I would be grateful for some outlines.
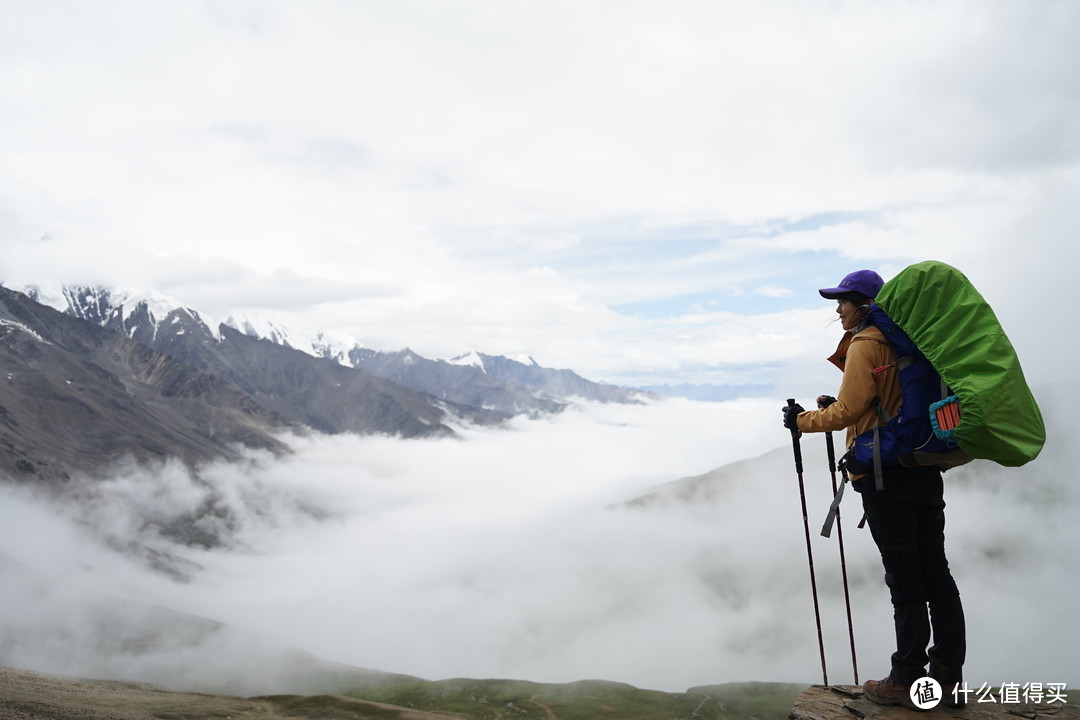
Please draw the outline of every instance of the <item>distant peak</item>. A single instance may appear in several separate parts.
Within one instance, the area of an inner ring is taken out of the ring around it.
[[[224,320],[224,324],[248,336],[270,340],[278,344],[285,345],[291,347],[288,331],[273,321],[260,315],[246,312],[234,312]]]
[[[286,326],[258,312],[246,311],[230,313],[224,324],[250,337],[267,340],[280,345],[304,352],[315,357],[332,360],[347,367],[352,367],[349,357],[350,352],[362,347],[361,343],[354,338],[343,334],[321,331],[306,333]]]
[[[474,350],[469,351],[469,352],[451,359],[447,362],[454,365],[470,367],[475,367],[484,371],[484,361],[482,355]]]
[[[507,358],[531,367],[540,367],[540,366],[531,355],[523,354]]]
[[[525,354],[519,354],[511,356],[499,355],[500,356],[484,355],[480,355],[486,360],[515,363],[528,367],[540,368],[541,367],[531,355]]]
[[[178,302],[159,293],[120,290],[107,285],[80,284],[76,283],[66,284],[29,284],[20,289],[35,301],[79,318],[104,326],[117,317],[124,323],[138,308],[143,307],[150,317],[161,319],[180,306]]]
[[[532,368],[542,368],[531,355],[522,354],[511,357],[500,355],[491,355],[482,353],[475,350],[466,353],[446,361],[454,365],[476,367],[487,373],[496,372],[495,368],[506,363],[513,363]]]

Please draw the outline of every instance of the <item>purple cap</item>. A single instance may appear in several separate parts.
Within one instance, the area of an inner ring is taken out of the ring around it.
[[[868,298],[875,298],[885,283],[877,272],[870,270],[857,270],[844,277],[837,287],[818,290],[822,297],[829,299],[835,299],[844,294],[851,292],[857,292]]]

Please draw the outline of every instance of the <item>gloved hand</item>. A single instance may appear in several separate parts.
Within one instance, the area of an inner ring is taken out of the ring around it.
[[[822,409],[829,407],[832,404],[836,402],[836,398],[831,396],[823,395],[818,397],[816,401],[819,408]]]
[[[797,403],[789,405],[785,405],[782,409],[784,419],[783,420],[784,427],[793,432],[799,432],[797,424],[797,415],[805,411],[803,407]]]

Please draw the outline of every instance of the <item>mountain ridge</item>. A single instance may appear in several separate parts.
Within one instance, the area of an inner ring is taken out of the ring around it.
[[[123,333],[137,341],[167,352],[175,351],[178,337],[190,333],[203,343],[222,342],[230,328],[246,335],[382,377],[411,390],[429,394],[449,402],[511,415],[559,412],[574,398],[602,402],[632,403],[657,396],[649,392],[589,381],[571,370],[543,368],[531,356],[520,360],[472,351],[448,360],[426,358],[406,348],[398,351],[379,351],[368,348],[355,338],[320,330],[313,333],[299,333],[269,317],[248,312],[232,311],[222,323],[167,296],[84,285],[64,285],[43,290],[31,285],[24,289],[31,298],[71,315]]]
[[[27,296],[0,287],[0,369],[4,370],[0,390],[0,468],[15,478],[38,478],[49,482],[60,481],[129,456],[141,461],[163,460],[175,456],[193,464],[224,458],[238,459],[237,446],[284,452],[286,448],[270,431],[283,426],[282,419],[230,384],[196,370],[130,339],[31,301]]]
[[[640,392],[592,382],[570,371],[545,369],[528,357],[528,363],[472,352],[473,363],[427,359],[407,349],[395,352],[374,351],[340,337],[318,334],[306,352],[294,334],[263,317],[258,324],[233,315],[223,323],[165,297],[70,284],[43,291],[30,285],[25,293],[0,286],[0,470],[14,477],[58,482],[130,456],[141,463],[177,457],[192,465],[223,458],[236,460],[243,448],[288,451],[278,436],[282,431],[395,435],[404,438],[452,437],[462,425],[497,425],[518,414],[533,417],[559,412],[576,399],[604,402],[641,402]]]

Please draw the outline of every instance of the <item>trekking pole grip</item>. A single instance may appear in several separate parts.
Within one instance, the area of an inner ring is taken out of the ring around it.
[[[797,472],[801,473],[803,471],[802,464],[801,446],[800,439],[800,434],[798,430],[792,429],[791,431],[794,456]],[[786,405],[790,408],[794,407],[796,403],[794,398],[789,398]]]
[[[835,453],[831,431],[825,432],[828,455],[829,466],[831,472],[835,473],[836,467]],[[837,401],[835,397],[824,395],[818,398],[818,404],[821,409],[827,408]]]

